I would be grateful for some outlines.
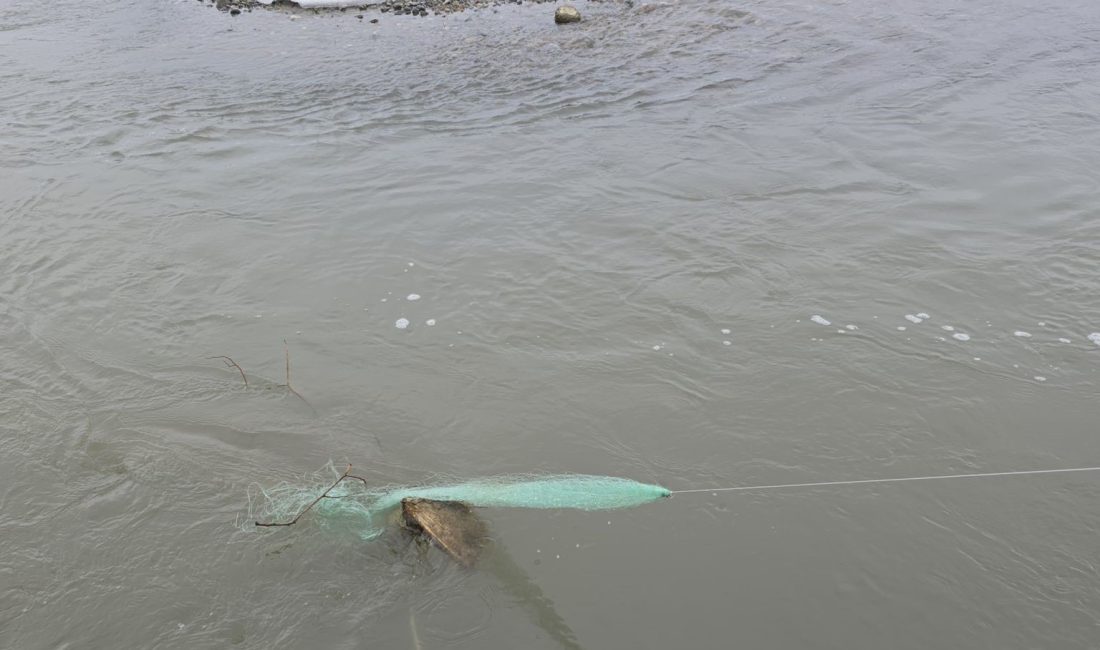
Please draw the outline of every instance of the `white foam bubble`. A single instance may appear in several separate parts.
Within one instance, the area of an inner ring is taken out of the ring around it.
[[[435,320],[437,319],[427,319],[425,324],[428,326],[435,326],[437,321]]]
[[[719,331],[723,334],[726,335],[727,335],[731,333],[731,330],[727,328],[724,328]]]
[[[1035,376],[1034,378],[1035,380],[1040,382],[1044,382],[1047,380],[1046,377],[1042,376]]]
[[[656,351],[660,351],[662,349],[661,345],[654,345],[653,344],[652,349]]]
[[[857,325],[851,324],[849,324],[845,326],[847,330],[852,331],[858,330],[859,329]]]
[[[896,329],[899,331],[905,331],[908,329],[904,326],[898,326]]]
[[[1100,332],[1095,332],[1088,335],[1087,338],[1098,345],[1100,345]]]
[[[940,327],[942,328],[940,329],[951,332],[955,331],[955,327],[950,325],[944,325]]]
[[[815,314],[810,317],[810,320],[820,325],[827,326],[831,325],[830,321],[819,315]]]
[[[962,332],[957,332],[953,334],[953,338],[962,341],[969,341],[971,337],[967,334]]]
[[[1071,343],[1071,339],[1062,337],[1057,340],[1063,344],[1067,344]]]
[[[1038,324],[1041,327],[1046,327],[1046,322],[1044,321],[1039,321]]]
[[[421,296],[418,294],[414,293],[410,293],[407,297],[408,302],[409,301],[415,301],[420,300]]]
[[[915,324],[923,323],[923,318],[913,314],[905,314],[905,319]]]
[[[1015,331],[1013,336],[1024,338],[1031,338],[1032,336],[1031,334],[1025,331]]]
[[[404,318],[400,318],[395,321],[395,327],[399,329],[407,329],[410,323],[408,319]]]
[[[916,317],[922,319],[922,320],[926,320],[931,318],[929,314],[924,312],[919,312],[921,313],[916,314]]]
[[[413,262],[408,262],[407,266],[410,267],[414,267],[415,265],[415,263]]]
[[[732,343],[730,340],[723,340],[722,344],[725,346],[729,346],[733,344]]]

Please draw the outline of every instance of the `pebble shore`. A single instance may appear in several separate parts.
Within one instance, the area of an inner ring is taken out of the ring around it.
[[[198,0],[230,15],[237,15],[257,9],[297,13],[319,14],[326,13],[354,13],[359,20],[365,18],[364,13],[398,15],[406,15],[426,17],[430,15],[438,16],[461,12],[470,9],[481,9],[514,4],[545,4],[556,0],[385,0],[354,6],[330,8],[304,8],[288,0],[277,0],[272,4],[266,4],[252,0]],[[377,23],[377,15],[370,20]]]

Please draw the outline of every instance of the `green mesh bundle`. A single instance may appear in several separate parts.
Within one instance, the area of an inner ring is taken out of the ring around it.
[[[311,514],[319,518],[323,526],[338,526],[355,530],[365,539],[374,539],[384,531],[391,513],[397,511],[403,498],[414,497],[443,501],[459,501],[475,507],[604,510],[633,507],[670,496],[670,491],[661,486],[645,484],[622,478],[585,475],[561,475],[535,476],[525,475],[496,477],[443,485],[370,487],[357,480],[342,481],[314,506]],[[285,483],[268,489],[260,489],[260,500],[252,504],[251,513],[255,518],[274,521],[291,520],[323,492],[325,487],[305,488]]]

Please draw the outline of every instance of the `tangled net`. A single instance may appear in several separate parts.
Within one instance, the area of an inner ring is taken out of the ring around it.
[[[310,510],[324,527],[338,527],[353,530],[366,541],[377,538],[385,529],[391,514],[397,510],[403,498],[414,497],[443,501],[459,501],[474,507],[603,510],[633,507],[668,497],[671,493],[666,488],[615,477],[584,475],[508,475],[450,484],[415,486],[372,486],[362,477],[350,475],[351,466],[327,489],[317,486],[305,487],[284,482],[268,488],[258,487],[258,499],[250,495],[249,513],[259,526],[289,525]]]

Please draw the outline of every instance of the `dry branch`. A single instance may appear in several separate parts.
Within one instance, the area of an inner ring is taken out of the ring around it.
[[[310,403],[299,393],[295,390],[291,384],[290,377],[290,365],[289,348],[286,339],[283,339],[286,365],[286,386],[288,390],[299,398],[308,406],[315,411]]]
[[[230,357],[222,355],[207,358],[212,359],[222,359],[227,368],[236,368],[239,372],[246,388],[248,387],[248,381],[244,370]]]
[[[328,496],[330,492],[346,479],[353,479],[361,481],[364,485],[368,485],[365,478],[351,474],[352,466],[349,462],[343,474],[319,496],[302,510],[291,520],[287,522],[266,522],[254,521],[255,525],[259,527],[272,527],[289,526],[298,522],[298,520],[324,498],[344,498]]]

